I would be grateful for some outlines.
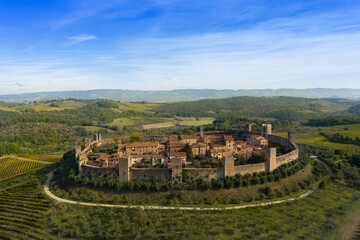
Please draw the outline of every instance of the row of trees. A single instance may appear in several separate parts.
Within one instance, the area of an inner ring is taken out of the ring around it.
[[[328,117],[319,118],[311,119],[304,125],[311,126],[317,126],[321,127],[332,126],[340,125],[359,124],[360,122],[360,117],[350,116],[330,116]]]
[[[351,138],[352,137],[345,136],[339,133],[332,134],[326,133],[322,132],[324,133],[320,133],[320,135],[324,136],[328,141],[337,143],[348,144],[356,145],[360,146],[360,137],[356,137],[355,139]]]
[[[315,145],[305,144],[300,144],[301,148],[312,154],[316,155],[324,161],[332,168],[333,174],[332,179],[336,181],[345,182],[348,186],[353,188],[360,189],[360,167],[359,169],[360,156],[357,154],[352,155],[341,149],[337,149]]]

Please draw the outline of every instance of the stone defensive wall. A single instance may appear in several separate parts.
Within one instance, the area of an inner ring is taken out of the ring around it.
[[[130,172],[131,179],[135,179],[141,181],[150,180],[148,179],[154,178],[161,181],[171,181],[172,176],[172,172],[171,169],[165,168],[132,168],[131,167]]]
[[[85,149],[81,150],[78,145],[76,148],[76,160],[79,172],[82,176],[118,179],[123,182],[134,180],[144,181],[153,178],[165,181],[181,181],[182,177],[182,170],[192,181],[201,178],[207,180],[223,178],[229,176],[252,174],[256,172],[271,172],[281,165],[298,159],[299,154],[299,150],[295,143],[295,135],[292,131],[288,133],[288,138],[262,132],[237,130],[229,130],[227,131],[206,132],[205,135],[230,135],[240,137],[249,137],[253,135],[260,135],[265,136],[272,145],[279,145],[288,152],[284,155],[276,156],[276,148],[268,148],[265,152],[265,163],[260,163],[235,166],[233,157],[225,157],[223,160],[223,167],[217,168],[182,168],[181,159],[173,159],[172,168],[131,168],[129,159],[125,158],[120,159],[117,167],[111,167],[105,168],[93,166],[87,164],[87,157],[91,150],[91,145],[96,144],[99,146],[115,142],[111,139],[101,140],[101,136],[91,142],[87,138],[85,145]]]

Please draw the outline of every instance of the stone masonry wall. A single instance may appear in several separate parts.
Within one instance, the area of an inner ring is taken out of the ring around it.
[[[171,173],[171,169],[163,168],[131,168],[130,171],[131,180],[137,180],[142,181],[151,179],[153,177],[161,181],[171,181],[171,177],[172,177]]]
[[[234,166],[234,175],[239,174],[243,175],[250,174],[257,172],[264,172],[266,170],[265,167],[265,163],[258,163],[256,164],[251,164],[236,166]]]
[[[105,168],[93,166],[85,165],[83,165],[82,168],[82,175],[85,176],[92,178],[91,177],[108,179],[112,179],[116,180],[118,179],[118,175],[117,168],[112,167],[110,168]]]
[[[191,180],[195,180],[199,178],[202,178],[206,180],[210,180],[214,178],[215,179],[219,179],[223,177],[223,168],[184,168],[183,171],[186,171],[187,175],[189,176]]]

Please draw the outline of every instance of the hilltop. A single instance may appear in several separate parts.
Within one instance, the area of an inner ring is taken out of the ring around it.
[[[148,102],[161,103],[198,100],[203,99],[215,99],[239,96],[252,96],[256,97],[267,96],[286,96],[310,98],[360,98],[360,89],[350,89],[346,88],[338,89],[323,88],[301,89],[287,89],[265,89],[243,90],[234,90],[226,89],[222,90],[208,89],[188,89],[166,90],[150,90],[146,91],[140,90],[104,89],[78,91],[80,90],[66,91],[42,92],[5,95],[0,95],[0,101],[14,102],[35,101],[40,101],[66,99],[71,98],[87,100],[92,99],[106,99],[136,102],[140,102],[144,101]]]

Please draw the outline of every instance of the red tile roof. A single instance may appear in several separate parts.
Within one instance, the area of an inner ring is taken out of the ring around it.
[[[157,142],[135,142],[126,146],[130,148],[143,147],[158,147],[159,145],[159,143]]]

